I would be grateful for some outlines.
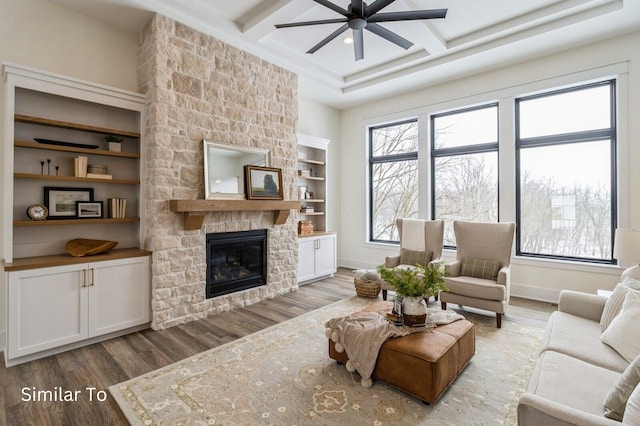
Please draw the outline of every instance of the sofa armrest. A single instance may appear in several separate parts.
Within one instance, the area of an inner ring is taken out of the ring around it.
[[[391,256],[385,257],[385,266],[388,268],[392,268],[398,266],[400,263],[400,255],[394,255],[396,256]]]
[[[459,276],[461,268],[462,262],[458,260],[445,264],[445,272],[446,276]]]
[[[530,393],[525,392],[519,397],[518,412],[518,426],[525,426],[532,425],[561,426],[577,425],[586,426],[620,426],[621,423],[606,417],[585,412],[556,402]]]
[[[595,321],[600,321],[607,298],[608,297],[568,290],[562,290],[559,297],[558,310],[567,313]]]

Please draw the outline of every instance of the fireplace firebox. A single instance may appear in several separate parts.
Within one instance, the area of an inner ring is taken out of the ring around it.
[[[206,291],[206,298],[214,297],[260,286],[266,285],[267,269],[267,229],[236,232],[214,233],[207,234],[206,238],[207,268]]]

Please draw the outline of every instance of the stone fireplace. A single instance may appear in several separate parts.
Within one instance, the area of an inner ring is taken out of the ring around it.
[[[270,149],[271,166],[282,169],[284,200],[297,200],[296,166],[297,75],[163,16],[155,15],[140,36],[138,73],[140,87],[147,100],[143,130],[145,174],[142,178],[144,200],[142,219],[145,231],[143,247],[152,251],[152,328],[161,329],[202,318],[216,312],[227,311],[297,289],[297,216],[294,212],[284,224],[275,225],[272,211],[235,211],[206,213],[201,229],[185,230],[181,215],[170,211],[169,199],[204,199],[203,139],[229,144]],[[207,264],[206,238],[208,233],[226,233],[266,229],[267,236],[266,251],[267,255],[266,282],[262,285],[206,298]]]

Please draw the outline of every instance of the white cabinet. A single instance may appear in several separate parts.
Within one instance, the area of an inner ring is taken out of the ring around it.
[[[8,272],[7,301],[7,347],[5,353],[7,365],[15,364],[18,358],[148,323],[150,319],[150,283],[149,256],[128,258]]]
[[[305,282],[334,274],[337,270],[336,253],[336,234],[326,234],[299,238],[298,273],[298,283]]]

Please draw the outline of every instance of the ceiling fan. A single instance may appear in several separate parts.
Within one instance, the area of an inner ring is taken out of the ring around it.
[[[337,23],[345,23],[343,25],[306,52],[312,54],[350,28],[353,30],[355,61],[364,59],[363,30],[365,29],[405,49],[409,49],[414,43],[377,24],[383,22],[446,18],[447,9],[420,10],[383,13],[378,12],[396,0],[376,0],[368,6],[363,0],[351,0],[350,4],[346,10],[327,0],[313,0],[316,2],[340,14],[342,18],[280,24],[274,26],[278,28],[286,28]]]

